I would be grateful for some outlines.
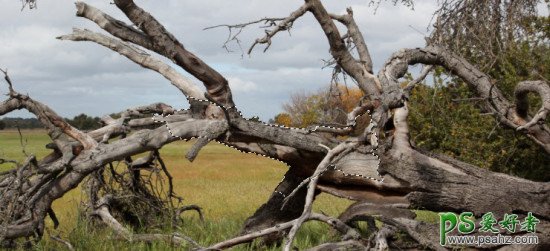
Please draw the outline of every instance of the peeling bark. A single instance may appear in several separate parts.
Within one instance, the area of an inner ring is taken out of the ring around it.
[[[294,235],[306,220],[317,220],[327,223],[342,234],[341,242],[319,245],[314,250],[367,248],[382,249],[394,246],[392,238],[399,230],[405,233],[421,246],[437,250],[443,248],[434,241],[434,226],[416,221],[410,209],[422,208],[435,211],[472,212],[478,217],[485,212],[523,214],[530,212],[541,220],[542,227],[550,223],[550,182],[535,182],[504,174],[496,173],[444,156],[418,149],[411,144],[407,123],[408,110],[407,99],[416,84],[425,78],[432,66],[441,66],[470,85],[484,101],[482,108],[493,113],[502,124],[525,134],[544,149],[543,154],[550,154],[550,130],[543,122],[550,110],[550,89],[544,81],[520,82],[516,89],[516,101],[507,100],[487,75],[462,58],[438,46],[401,50],[392,55],[377,75],[372,74],[372,62],[367,45],[350,8],[345,15],[330,14],[319,0],[305,0],[305,4],[285,18],[278,19],[273,29],[253,44],[265,43],[269,47],[271,38],[307,13],[311,13],[324,31],[334,62],[359,85],[365,94],[364,99],[348,116],[348,126],[341,128],[288,128],[246,120],[235,107],[227,80],[197,56],[190,52],[150,14],[130,0],[115,0],[116,5],[136,27],[122,22],[85,3],[76,2],[77,15],[92,21],[110,35],[75,29],[72,34],[59,37],[64,40],[93,42],[119,53],[137,64],[160,73],[186,96],[191,105],[190,110],[176,111],[169,105],[158,103],[129,109],[120,113],[120,118],[103,117],[105,126],[91,132],[82,132],[71,126],[47,106],[15,91],[7,73],[3,70],[9,89],[9,97],[0,104],[0,116],[23,108],[34,114],[47,129],[53,144],[48,145],[52,153],[40,161],[31,156],[24,164],[0,174],[0,239],[12,240],[23,237],[40,236],[44,233],[44,220],[48,214],[55,218],[51,208],[53,202],[89,178],[92,186],[101,186],[101,172],[111,172],[116,181],[116,171],[107,169],[115,162],[125,162],[131,177],[130,188],[138,190],[143,187],[142,171],[156,168],[151,161],[158,160],[172,187],[171,178],[158,152],[161,147],[177,140],[199,139],[186,156],[192,161],[207,142],[213,140],[240,150],[283,161],[291,167],[268,200],[246,221],[241,236],[214,245],[209,248],[224,249],[262,237],[267,242],[275,242],[286,236],[285,250],[292,250]],[[110,203],[102,202],[96,189],[89,194],[95,214],[126,241],[144,241],[163,240],[178,244],[189,242],[200,249],[198,244],[179,235],[134,234],[123,226],[114,215]],[[311,205],[319,191],[359,201],[341,215],[342,221],[312,212]],[[373,225],[375,217],[385,223],[381,229],[373,228],[370,237],[359,235],[355,229],[343,223],[365,219]],[[206,88],[206,94],[171,67],[152,56],[152,51],[170,60],[202,82]],[[418,79],[403,88],[399,82],[411,65],[422,64],[427,67]],[[368,127],[357,137],[350,136],[357,116],[368,112],[372,119]],[[535,115],[529,116],[527,94],[532,91],[542,98],[542,106]],[[355,58],[346,44],[347,38],[355,45],[359,58]],[[342,37],[334,20],[343,23],[348,32]],[[541,227],[536,234],[549,237],[550,228]],[[196,206],[174,208],[178,216],[185,209],[198,210]],[[151,155],[136,159],[131,157],[146,151]],[[542,244],[548,245],[548,238],[541,238]],[[174,195],[170,187],[168,195]]]

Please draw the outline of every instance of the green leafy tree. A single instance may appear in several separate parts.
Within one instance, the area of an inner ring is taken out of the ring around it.
[[[4,128],[6,129],[10,128],[11,129],[15,128],[26,129],[34,129],[43,128],[42,124],[35,118],[3,118],[0,123],[4,123]]]
[[[447,154],[467,162],[496,171],[515,174],[530,179],[544,181],[550,180],[550,173],[548,169],[550,158],[547,154],[540,154],[541,149],[523,134],[502,128],[491,114],[480,112],[480,105],[484,100],[474,95],[464,83],[457,79],[447,79],[446,73],[436,68],[432,84],[419,86],[415,89],[411,98],[411,115],[409,121],[412,137],[417,146],[441,153]],[[520,40],[516,39],[507,39],[504,47],[492,47],[495,51],[494,55],[490,62],[485,58],[479,58],[474,50],[469,47],[453,48],[461,51],[463,56],[471,62],[476,62],[481,67],[490,64],[489,75],[496,80],[494,84],[507,96],[513,101],[515,85],[520,81],[543,78],[550,79],[550,19],[546,17],[536,17],[530,16],[518,21],[518,25],[523,25],[522,30],[528,34]],[[541,104],[537,97],[532,97],[531,112],[538,110]]]
[[[100,121],[101,121],[99,117],[91,117],[85,114],[81,114],[76,116],[72,119],[68,119],[67,122],[73,126],[79,129],[84,130],[91,130],[99,128],[101,125]]]

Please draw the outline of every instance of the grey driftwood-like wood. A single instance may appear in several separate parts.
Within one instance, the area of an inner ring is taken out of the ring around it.
[[[22,108],[34,114],[46,128],[53,143],[48,146],[53,152],[40,161],[32,156],[12,170],[0,174],[0,239],[11,240],[23,237],[40,236],[44,233],[44,218],[53,216],[52,203],[83,182],[86,178],[116,161],[127,161],[130,165],[146,167],[161,147],[177,140],[199,138],[186,157],[192,162],[206,143],[216,141],[243,151],[258,154],[288,163],[291,167],[268,200],[246,221],[240,236],[214,245],[206,249],[224,249],[262,237],[271,243],[286,236],[284,250],[292,250],[295,233],[306,220],[317,220],[328,223],[343,235],[341,242],[323,244],[312,250],[387,248],[391,237],[400,230],[406,233],[422,247],[441,249],[434,237],[435,225],[416,221],[410,209],[424,209],[436,211],[472,212],[478,217],[485,212],[525,214],[530,211],[546,225],[550,220],[550,183],[535,182],[504,174],[492,172],[448,157],[424,151],[411,144],[407,123],[408,109],[407,99],[415,85],[424,79],[433,66],[441,66],[467,83],[483,100],[483,109],[492,113],[502,125],[525,134],[543,149],[541,154],[550,154],[550,130],[543,122],[550,110],[550,89],[546,81],[523,81],[516,86],[515,100],[508,100],[491,81],[490,77],[462,58],[433,43],[425,48],[403,49],[392,55],[377,74],[373,74],[372,61],[367,45],[350,8],[342,15],[330,14],[319,0],[305,0],[302,6],[285,18],[264,19],[272,23],[265,36],[255,41],[248,52],[261,43],[269,48],[272,38],[282,31],[287,30],[303,15],[312,14],[326,36],[334,62],[355,81],[364,93],[364,99],[348,116],[348,126],[341,128],[286,128],[245,119],[235,106],[227,79],[190,51],[156,19],[131,0],[114,0],[115,4],[133,24],[126,24],[83,2],[76,2],[77,16],[88,19],[110,35],[79,29],[58,39],[93,42],[116,52],[147,69],[156,71],[182,92],[192,106],[189,110],[177,111],[168,105],[160,103],[129,109],[120,113],[120,118],[104,117],[105,127],[89,132],[83,132],[71,126],[46,105],[16,91],[8,75],[4,72],[10,95],[0,105],[0,116]],[[93,212],[122,238],[131,241],[165,240],[177,244],[190,243],[197,248],[204,248],[187,238],[177,235],[137,235],[130,232],[110,213],[108,196],[96,201]],[[342,214],[342,221],[312,212],[311,205],[319,191],[359,201]],[[355,230],[344,223],[362,217],[371,223],[378,216],[386,224],[368,239],[361,237]],[[421,64],[426,67],[419,78],[402,88],[399,81],[410,65]],[[206,89],[206,93],[167,64],[153,56],[153,52],[170,60],[200,81]],[[372,119],[369,126],[359,136],[350,136],[356,117],[368,112]],[[541,96],[542,106],[534,116],[528,115],[528,92]],[[150,157],[129,161],[130,156],[151,151]],[[359,58],[354,57],[345,42],[350,37]],[[538,236],[550,236],[549,228],[540,228]],[[346,35],[341,34],[335,22],[345,25]],[[251,23],[225,27],[241,28]],[[545,245],[549,238],[541,238]]]

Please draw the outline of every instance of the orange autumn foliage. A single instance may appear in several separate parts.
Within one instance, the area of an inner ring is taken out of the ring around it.
[[[363,96],[363,92],[357,87],[348,87],[344,85],[336,84],[312,93],[296,93],[291,96],[291,100],[282,105],[284,112],[275,116],[274,122],[281,125],[297,127],[307,127],[313,125],[321,125],[344,126],[347,122],[347,114],[356,107],[360,100]],[[358,128],[363,128],[368,121],[364,122],[366,116],[362,116],[358,121]]]

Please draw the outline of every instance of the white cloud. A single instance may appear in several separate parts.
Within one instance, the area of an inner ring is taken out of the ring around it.
[[[54,37],[71,32],[71,27],[81,27],[100,31],[93,23],[75,16],[73,0],[41,0],[37,10],[20,11],[20,0],[0,0],[0,67],[9,69],[16,88],[48,104],[63,116],[73,116],[82,112],[98,115],[119,111],[127,107],[161,101],[180,107],[185,103],[185,99],[169,82],[154,72],[142,68],[106,48],[87,42],[58,41]],[[220,47],[227,36],[227,30],[223,28],[204,31],[205,27],[220,24],[242,23],[264,17],[284,17],[299,7],[303,1],[289,0],[213,0],[209,1],[177,0],[156,1],[146,0],[136,0],[138,4],[153,14],[190,50],[227,77],[233,90],[235,102],[246,116],[258,115],[265,121],[280,111],[282,102],[286,101],[291,93],[298,91],[312,91],[327,85],[330,80],[330,69],[321,70],[322,59],[329,59],[328,44],[320,27],[311,14],[306,14],[295,23],[290,35],[284,31],[276,36],[270,49],[264,54],[262,45],[258,46],[251,57],[241,58],[240,53],[228,53]],[[324,1],[328,11],[341,14],[347,6],[353,6],[356,19],[364,34],[375,63],[376,70],[392,52],[405,47],[423,46],[423,37],[408,25],[423,31],[427,26],[434,8],[433,1],[417,1],[415,12],[405,7],[382,3],[375,16],[365,0]],[[127,21],[123,14],[106,0],[89,0],[85,1],[120,19]],[[265,35],[262,28],[249,27],[240,36],[245,52],[256,37]],[[5,86],[0,85],[0,92],[5,92]]]
[[[228,77],[229,86],[233,92],[246,92],[248,93],[257,89],[257,85],[253,82],[251,81],[243,80],[237,77]]]

